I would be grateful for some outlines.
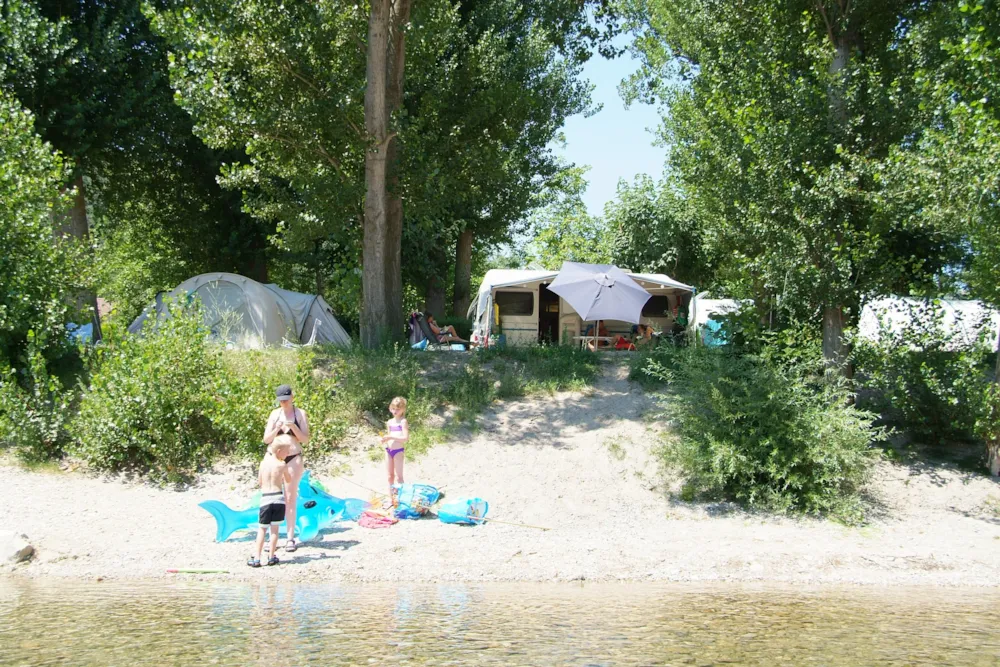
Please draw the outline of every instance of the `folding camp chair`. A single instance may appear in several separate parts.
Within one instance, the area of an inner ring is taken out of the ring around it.
[[[418,326],[420,332],[427,341],[427,346],[439,349],[451,349],[451,343],[447,342],[440,342],[437,336],[432,330],[423,313],[419,312],[414,312],[412,318]]]

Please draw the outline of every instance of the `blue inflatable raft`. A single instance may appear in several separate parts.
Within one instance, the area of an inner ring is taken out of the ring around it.
[[[477,525],[483,523],[489,508],[489,504],[481,498],[462,498],[444,505],[438,510],[438,517],[443,523],[473,525]]]

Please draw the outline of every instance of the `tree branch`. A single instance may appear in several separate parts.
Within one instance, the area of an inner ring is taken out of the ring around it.
[[[345,183],[350,181],[340,162],[326,151],[326,150],[318,141],[311,145],[307,146],[307,142],[302,141],[280,134],[263,132],[257,131],[260,136],[286,145],[296,149],[316,154],[325,159],[329,164],[335,168]]]
[[[280,63],[282,67],[286,72],[299,80],[320,97],[324,94],[321,89],[297,71],[292,63],[286,59]]]
[[[830,21],[824,5],[823,0],[816,0],[815,6],[822,18],[826,27],[828,37],[835,48],[837,44],[833,26]]]

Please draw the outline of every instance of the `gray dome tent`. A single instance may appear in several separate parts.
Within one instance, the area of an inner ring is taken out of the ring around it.
[[[239,347],[252,348],[281,345],[286,341],[297,344],[329,343],[346,346],[350,344],[350,337],[336,319],[330,307],[321,296],[304,294],[280,288],[272,284],[262,284],[243,276],[229,273],[207,273],[190,278],[166,294],[157,295],[156,302],[146,309],[129,327],[130,333],[140,333],[150,316],[157,320],[168,315],[167,302],[185,302],[197,296],[204,307],[206,326],[216,334]]]

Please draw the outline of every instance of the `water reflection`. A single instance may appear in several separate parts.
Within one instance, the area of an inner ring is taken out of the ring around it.
[[[795,589],[707,586],[586,585],[448,585],[392,586],[200,583],[69,584],[53,581],[0,581],[0,664],[7,665],[259,665],[471,665],[519,665],[818,664],[995,665],[1000,663],[1000,593],[991,590]]]

